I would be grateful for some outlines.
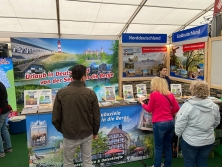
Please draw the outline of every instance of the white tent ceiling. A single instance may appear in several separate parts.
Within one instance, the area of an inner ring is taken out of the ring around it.
[[[13,36],[28,37],[63,37],[70,38],[77,37],[100,38],[115,39],[124,32],[133,33],[167,33],[169,36],[174,32],[182,29],[189,28],[203,24],[206,20],[205,17],[212,17],[214,0],[0,0],[0,37],[9,37]]]

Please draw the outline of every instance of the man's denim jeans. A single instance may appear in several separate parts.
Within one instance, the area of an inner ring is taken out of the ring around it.
[[[155,158],[154,167],[161,167],[162,157],[162,152],[164,151],[165,158],[164,167],[170,167],[172,162],[172,142],[174,131],[174,120],[170,121],[162,122],[157,122],[153,124],[153,128],[155,147],[154,151],[155,155]]]
[[[3,143],[2,139],[2,135],[3,136],[6,148],[10,148],[12,147],[11,142],[10,136],[6,125],[6,119],[9,114],[9,111],[8,113],[0,115],[0,153],[3,153],[4,151]]]
[[[189,145],[186,141],[185,142],[181,136],[180,144],[181,142],[181,147],[184,160],[185,167],[195,167],[195,163],[197,167],[208,167],[207,161],[208,157],[209,154],[213,147],[213,144],[208,145],[204,146],[193,146]]]

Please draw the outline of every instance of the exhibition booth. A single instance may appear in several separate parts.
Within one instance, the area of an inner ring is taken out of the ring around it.
[[[171,89],[181,106],[185,100],[191,96],[188,88],[190,83],[194,80],[199,79],[208,82],[211,88],[211,99],[218,104],[222,103],[222,81],[220,77],[220,64],[221,37],[212,38],[208,38],[208,24],[177,32],[172,34],[172,42],[167,42],[167,34],[141,34],[123,33],[120,40],[105,40],[50,38],[11,38],[10,43],[11,47],[12,57],[0,58],[0,72],[1,80],[6,86],[9,97],[9,101],[14,111],[17,111],[16,103],[23,107],[21,114],[25,116],[27,137],[27,144],[29,155],[29,166],[44,165],[62,166],[63,139],[62,134],[57,131],[51,123],[53,102],[59,89],[68,85],[72,80],[70,77],[72,65],[81,64],[87,66],[87,76],[86,87],[95,91],[99,101],[101,117],[101,123],[99,133],[99,139],[93,141],[92,158],[94,164],[99,164],[102,166],[110,166],[149,158],[153,158],[153,141],[151,115],[146,112],[137,101],[138,95],[144,95],[149,96],[150,92],[150,81],[153,77],[157,76],[159,67],[165,65],[168,69],[168,75],[172,82]],[[176,139],[173,144],[173,157],[177,158],[181,158],[181,154],[178,141]],[[81,166],[81,162],[80,149],[78,148],[74,158],[74,166]],[[222,129],[219,129],[217,135],[216,147],[222,144]],[[20,123],[17,119],[12,126]]]

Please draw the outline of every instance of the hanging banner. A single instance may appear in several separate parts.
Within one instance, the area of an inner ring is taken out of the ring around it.
[[[181,31],[177,32],[172,34],[172,41],[173,43],[178,42],[189,40],[191,40],[199,38],[208,37],[208,24],[204,24],[206,25],[203,25],[196,27]]]
[[[98,140],[93,140],[92,145],[92,158],[93,164],[100,164],[100,166],[110,166],[149,158],[153,158],[153,136],[151,132],[147,131],[146,132],[139,129],[148,130],[152,131],[152,127],[151,116],[147,116],[147,112],[142,109],[140,104],[127,106],[106,108],[100,108],[101,118],[100,131],[99,129]],[[29,166],[43,166],[46,164],[52,166],[63,167],[63,136],[54,127],[51,122],[52,114],[48,113],[49,114],[43,114],[37,115],[35,114],[26,116],[27,136],[27,140],[29,159]],[[75,167],[82,166],[82,162],[80,148],[77,148],[73,162]]]
[[[155,76],[157,75],[159,67],[166,64],[167,46],[162,46],[164,47],[123,47],[123,54],[122,52],[123,58],[123,77],[144,77],[151,76],[149,77]]]
[[[167,34],[139,34],[127,33],[123,33],[122,36],[122,43],[162,43],[166,44],[167,40]]]
[[[14,65],[15,81],[17,100],[21,101],[24,99],[22,95],[24,90],[45,89],[59,89],[65,87],[72,81],[71,72],[72,67],[77,64],[84,64],[87,68],[87,76],[86,87],[92,87],[100,101],[104,95],[104,86],[115,86],[116,90],[116,94],[118,94],[118,41],[108,40],[91,40],[59,39],[37,38],[11,38],[12,46],[12,53]]]
[[[14,111],[17,111],[16,102],[15,88],[14,83],[14,76],[13,65],[12,58],[10,57],[6,58],[0,58],[0,82],[2,82],[6,88],[7,90],[8,98],[8,102],[11,106]]]

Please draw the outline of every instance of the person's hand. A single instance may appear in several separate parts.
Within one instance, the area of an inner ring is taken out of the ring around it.
[[[93,139],[96,140],[98,139],[98,135],[93,135]]]
[[[144,97],[140,97],[139,100],[139,101],[142,105],[144,103],[142,101],[146,98]]]

